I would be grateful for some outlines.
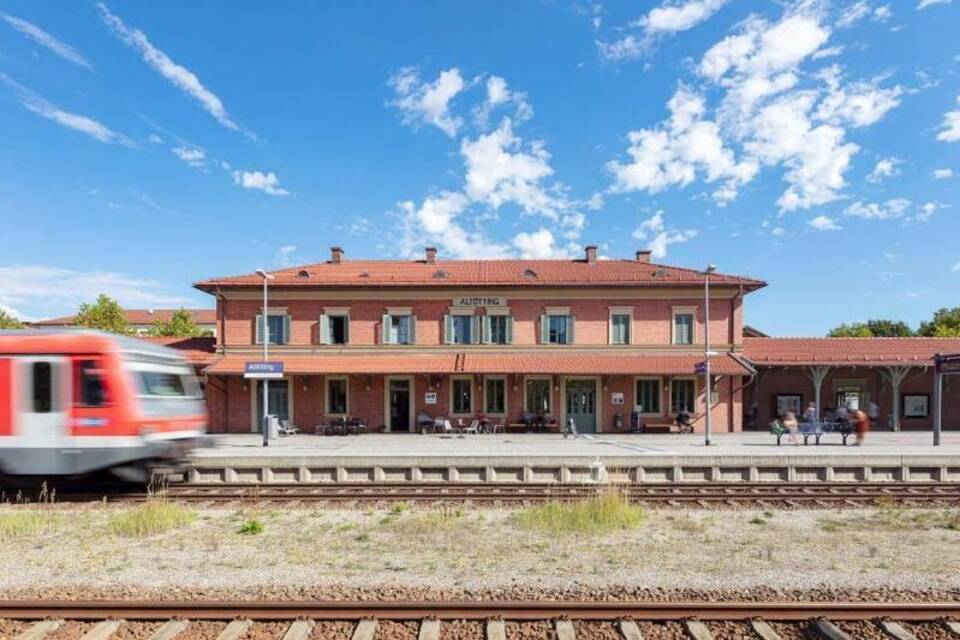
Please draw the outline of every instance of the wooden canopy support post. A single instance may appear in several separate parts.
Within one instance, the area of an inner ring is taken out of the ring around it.
[[[900,391],[902,383],[910,373],[911,368],[906,366],[891,366],[881,370],[881,375],[891,386],[893,401],[892,413],[893,419],[892,427],[895,432],[900,432]]]
[[[817,420],[819,421],[822,415],[821,408],[821,394],[822,386],[831,369],[831,366],[809,366],[807,372],[809,377],[813,385]]]

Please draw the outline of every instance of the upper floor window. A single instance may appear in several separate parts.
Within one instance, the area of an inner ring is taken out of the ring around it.
[[[629,313],[613,312],[610,317],[610,343],[616,345],[623,345],[630,344],[630,323],[631,317]]]
[[[478,326],[477,318],[472,313],[468,314],[455,314],[445,315],[444,320],[444,342],[447,344],[473,344],[478,342]]]
[[[573,334],[574,324],[574,318],[568,314],[561,314],[549,313],[541,316],[541,342],[545,344],[573,344],[574,340]]]
[[[484,327],[484,342],[490,344],[512,344],[513,322],[513,318],[508,315],[487,315],[483,317]]]
[[[349,314],[345,311],[328,311],[320,316],[320,344],[344,345],[349,343]]]
[[[266,326],[268,338],[268,344],[287,344],[290,340],[290,316],[281,312],[270,312],[267,318]],[[264,332],[263,317],[262,313],[256,316],[256,327],[255,344],[262,344]]]
[[[694,343],[694,314],[692,310],[675,310],[673,316],[673,344],[682,345],[689,345]]]
[[[409,313],[393,313],[384,315],[382,323],[383,341],[384,344],[390,344],[407,345],[416,343],[416,317]]]

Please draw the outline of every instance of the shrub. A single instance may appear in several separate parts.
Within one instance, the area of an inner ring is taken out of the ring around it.
[[[146,502],[112,517],[109,523],[110,528],[118,534],[130,537],[143,537],[162,533],[191,524],[196,518],[196,512],[188,507],[160,498],[151,498]]]
[[[610,491],[596,497],[574,502],[563,502],[555,501],[524,508],[515,515],[516,522],[522,527],[553,534],[591,534],[636,528],[645,520],[646,514],[642,507],[631,504],[628,497],[618,492]]]
[[[251,518],[242,523],[237,533],[243,535],[258,535],[264,531],[264,524],[255,518]]]

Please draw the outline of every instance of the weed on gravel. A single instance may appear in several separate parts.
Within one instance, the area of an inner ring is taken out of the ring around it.
[[[155,497],[140,505],[123,511],[111,517],[109,521],[109,526],[111,530],[120,535],[128,537],[144,537],[169,531],[192,524],[196,519],[197,515],[194,510],[181,504],[169,501],[161,497]]]
[[[646,518],[646,512],[642,507],[632,504],[628,497],[618,492],[611,491],[594,498],[573,502],[553,502],[526,507],[515,514],[514,520],[520,527],[551,534],[595,534],[634,529],[640,526]]]

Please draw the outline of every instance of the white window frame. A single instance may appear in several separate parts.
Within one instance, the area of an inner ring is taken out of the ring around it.
[[[698,376],[677,376],[670,379],[668,402],[668,407],[669,413],[664,415],[674,415],[672,402],[673,398],[673,386],[676,381],[693,381],[693,397],[694,401],[692,411],[689,413],[696,414],[699,407],[699,393],[700,389],[699,378]]]
[[[658,383],[658,401],[660,412],[651,412],[645,411],[639,414],[642,416],[655,416],[670,415],[663,411],[664,400],[663,395],[664,385],[662,376],[649,376],[644,375],[640,376],[634,376],[633,387],[633,408],[639,404],[638,382],[653,380]]]
[[[547,375],[530,375],[528,376],[524,376],[523,383],[523,402],[522,409],[524,413],[528,413],[528,381],[541,380],[547,381],[549,394],[550,406],[546,413],[554,415],[555,403],[553,384],[553,380],[551,376]]]
[[[258,433],[259,429],[257,422],[257,412],[258,402],[262,395],[257,393],[259,380],[252,379],[249,385],[250,406],[251,408],[250,425],[251,433]],[[294,386],[291,378],[286,377],[281,379],[275,379],[269,380],[269,385],[283,384],[287,384],[288,403],[288,413],[292,424],[296,424],[295,420],[294,405]]]
[[[491,342],[489,332],[490,327],[488,318],[497,317],[506,317],[508,325],[513,324],[514,320],[508,307],[502,308],[489,308],[484,316],[479,316],[481,325],[480,338],[480,343],[485,344],[503,346],[507,346],[513,344],[513,327],[508,326],[507,331],[508,340],[503,343]]]
[[[460,417],[472,417],[475,413],[474,409],[476,405],[475,400],[474,378],[468,375],[466,376],[460,375],[450,377],[449,394],[449,411],[451,416]],[[468,412],[464,413],[455,412],[454,407],[454,381],[467,381],[470,389],[470,407]]]
[[[451,317],[470,317],[470,342],[466,343],[457,343],[453,341],[453,331],[449,337],[450,341],[447,343],[447,333],[446,318],[444,318],[444,324],[442,332],[442,337],[445,344],[454,344],[461,346],[479,344],[482,342],[481,329],[480,325],[482,317],[476,315],[474,308],[470,307],[449,307],[447,315]],[[453,328],[451,323],[451,329]]]
[[[284,333],[283,340],[277,343],[268,343],[272,346],[278,346],[291,344],[292,333],[293,329],[292,324],[292,319],[286,307],[272,307],[268,306],[267,318],[272,317],[282,317],[286,318],[284,322]],[[254,345],[262,345],[263,333],[257,325],[256,318],[263,315],[263,307],[259,307],[254,318]],[[264,323],[269,341],[269,329],[268,320],[264,317]]]
[[[390,318],[390,324],[381,326],[381,332],[380,341],[383,345],[406,346],[417,345],[417,319],[413,312],[412,307],[387,307],[383,315]],[[410,333],[412,333],[412,341],[405,343],[400,343],[393,340],[392,335],[390,340],[387,340],[388,332],[392,334],[392,318],[402,316],[408,316],[410,319]]]
[[[608,344],[620,346],[633,344],[633,306],[629,307],[610,307],[608,314]],[[613,338],[613,317],[616,315],[626,315],[628,318],[627,333],[627,341],[624,343],[614,343]]]
[[[689,346],[697,343],[697,314],[698,308],[695,306],[679,306],[672,307],[671,320],[671,345]],[[679,315],[686,315],[688,314],[692,316],[691,329],[691,340],[689,344],[677,342],[676,327],[676,317]]]
[[[348,375],[333,375],[331,376],[326,376],[324,382],[324,413],[328,416],[346,416],[350,414],[350,380]],[[331,412],[330,401],[330,381],[342,381],[345,383],[346,400],[345,412]]]
[[[345,346],[351,344],[351,333],[350,328],[351,320],[349,307],[331,307],[323,309],[320,318],[321,325],[319,331],[318,339],[320,344],[324,345],[341,346]],[[327,333],[328,339],[324,343],[323,336],[324,331],[323,326],[324,321],[329,322],[330,317],[346,317],[346,342],[342,343],[332,343],[332,332],[329,323],[327,326]]]
[[[505,417],[509,412],[509,398],[508,381],[507,376],[502,376],[497,375],[493,376],[485,376],[483,382],[483,406],[485,415],[499,417]],[[490,411],[487,405],[487,383],[491,381],[502,381],[504,393],[503,396],[503,411],[495,413]]]

